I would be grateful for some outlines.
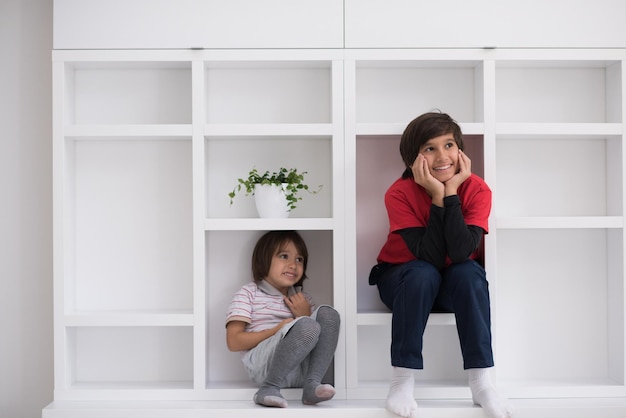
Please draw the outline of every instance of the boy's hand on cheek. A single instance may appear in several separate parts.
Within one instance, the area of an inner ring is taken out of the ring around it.
[[[459,150],[459,155],[458,164],[459,170],[450,180],[446,181],[445,186],[446,193],[444,194],[447,196],[456,194],[459,186],[466,180],[470,177],[471,173],[471,161],[466,154]]]
[[[411,167],[413,174],[415,182],[419,185],[423,187],[428,191],[431,196],[435,195],[439,193],[443,193],[444,185],[438,180],[434,178],[430,172],[427,161],[422,154],[419,154]]]

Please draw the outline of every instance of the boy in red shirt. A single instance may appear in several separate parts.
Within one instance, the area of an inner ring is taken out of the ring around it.
[[[402,177],[393,183],[384,196],[391,230],[370,275],[370,284],[377,285],[381,299],[392,312],[392,334],[391,357],[393,374],[386,406],[389,411],[403,417],[416,417],[417,404],[413,396],[415,369],[423,369],[422,338],[429,314],[432,310],[454,312],[463,356],[464,368],[469,372],[469,383],[474,403],[482,406],[489,418],[508,418],[512,416],[512,409],[506,400],[497,394],[490,380],[489,369],[494,366],[491,344],[490,301],[485,271],[479,260],[479,252],[484,234],[488,233],[488,218],[491,208],[491,190],[481,178],[471,172],[471,161],[463,151],[462,133],[457,123],[448,114],[432,112],[421,115],[408,125],[401,138],[400,152],[406,167]]]

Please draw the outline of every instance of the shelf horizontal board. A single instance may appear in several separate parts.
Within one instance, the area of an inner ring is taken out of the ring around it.
[[[205,229],[208,231],[245,230],[333,230],[334,226],[334,219],[330,218],[296,218],[274,219],[248,218],[249,219],[231,218],[215,218],[205,220]]]
[[[69,390],[74,391],[88,390],[92,391],[101,391],[103,394],[107,392],[110,394],[118,392],[121,393],[128,391],[164,392],[171,391],[191,391],[193,385],[193,381],[151,381],[147,382],[135,381],[119,381],[93,382],[73,382],[70,386]],[[101,398],[106,400],[106,397]]]
[[[595,398],[599,400],[615,398],[614,400],[620,399],[626,403],[626,386],[615,384],[611,385],[607,380],[592,382],[578,383],[574,381],[558,381],[550,382],[534,380],[526,380],[512,381],[496,379],[495,383],[500,394],[509,399],[531,399],[535,401],[547,400],[552,398],[575,399],[579,401],[586,399],[590,401]],[[417,400],[454,399],[462,399],[469,398],[471,394],[465,380],[420,380],[416,376],[415,396]],[[348,398],[353,399],[384,399],[388,392],[389,382],[385,380],[378,381],[359,381],[357,386],[348,389]]]
[[[65,326],[76,327],[116,326],[194,326],[194,318],[193,314],[187,311],[180,311],[182,312],[156,313],[122,312],[116,313],[95,312],[91,313],[75,313],[65,315],[64,320]]]
[[[185,62],[190,61],[192,52],[189,50],[151,50],[147,49],[143,50],[59,50],[52,50],[52,58],[53,62],[67,62],[78,66],[90,63],[97,63],[107,65],[122,63],[122,64],[144,62],[152,66],[157,62]]]
[[[391,322],[392,314],[380,312],[381,313],[361,313],[357,314],[357,325],[372,326],[391,326]],[[427,325],[433,326],[442,325],[455,325],[456,323],[453,313],[431,313],[428,319]]]
[[[359,400],[345,400],[337,398],[314,407],[303,405],[298,401],[290,402],[289,407],[283,409],[262,407],[254,404],[251,400],[233,401],[220,400],[212,401],[61,401],[54,401],[43,410],[43,418],[83,418],[87,415],[102,418],[124,418],[135,417],[174,418],[185,417],[189,418],[228,417],[281,417],[370,418],[392,416],[385,409],[384,400],[371,398]],[[511,403],[514,409],[516,418],[587,418],[591,416],[606,418],[616,418],[623,417],[626,410],[626,399],[511,399]],[[419,400],[419,417],[424,418],[484,418],[484,411],[467,399],[448,400]]]
[[[623,131],[622,124],[618,123],[496,123],[496,134],[508,136],[531,135],[556,135],[579,136],[596,136],[600,137],[616,135],[621,135]],[[401,135],[406,126],[406,123],[359,123],[356,127],[356,135]],[[464,134],[480,135],[484,133],[484,124],[480,123],[462,123],[461,128]]]
[[[624,218],[621,216],[603,216],[593,217],[588,217],[496,217],[496,227],[500,229],[545,229],[564,228],[573,229],[592,228],[611,229],[624,227]]]
[[[318,136],[322,135],[327,136],[333,134],[335,127],[329,123],[312,124],[211,124],[205,125],[204,131],[205,136],[217,136],[221,137],[234,136]]]
[[[64,134],[68,137],[130,137],[187,137],[191,138],[192,132],[192,126],[189,124],[136,124],[110,125],[93,125],[69,125],[64,127]]]
[[[546,398],[578,398],[582,399],[589,398],[621,398],[626,401],[626,386],[613,381],[607,378],[603,379],[599,378],[589,378],[582,380],[571,379],[573,380],[564,379],[548,381],[544,379],[510,379],[502,378],[497,380],[497,385],[502,395],[511,398],[515,397],[520,398],[539,399]]]
[[[509,136],[530,135],[556,135],[579,136],[596,136],[601,137],[615,135],[621,135],[623,131],[622,123],[496,123],[496,134]]]
[[[403,123],[357,123],[356,128],[356,135],[401,135],[407,126],[408,121]],[[484,123],[460,123],[461,129],[464,135],[479,135],[484,134]]]

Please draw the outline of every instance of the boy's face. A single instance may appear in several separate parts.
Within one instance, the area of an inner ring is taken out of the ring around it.
[[[459,148],[452,133],[448,133],[431,139],[424,143],[420,149],[420,153],[424,156],[427,162],[431,175],[442,183],[444,183],[451,178],[458,172]]]
[[[293,242],[289,241],[280,248],[273,256],[268,274],[265,280],[274,287],[286,295],[289,288],[297,283],[302,277],[304,270],[304,257],[299,254],[296,247]]]

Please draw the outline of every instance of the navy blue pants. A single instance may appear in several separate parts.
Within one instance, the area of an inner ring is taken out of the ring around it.
[[[395,265],[382,271],[376,282],[382,302],[392,311],[392,330],[391,361],[393,366],[417,369],[423,369],[422,349],[423,345],[423,335],[429,314],[433,311],[454,313],[463,359],[464,369],[492,367],[494,365],[491,343],[490,303],[488,285],[484,268],[473,260],[453,264],[440,271],[428,262],[416,260],[400,265]]]

